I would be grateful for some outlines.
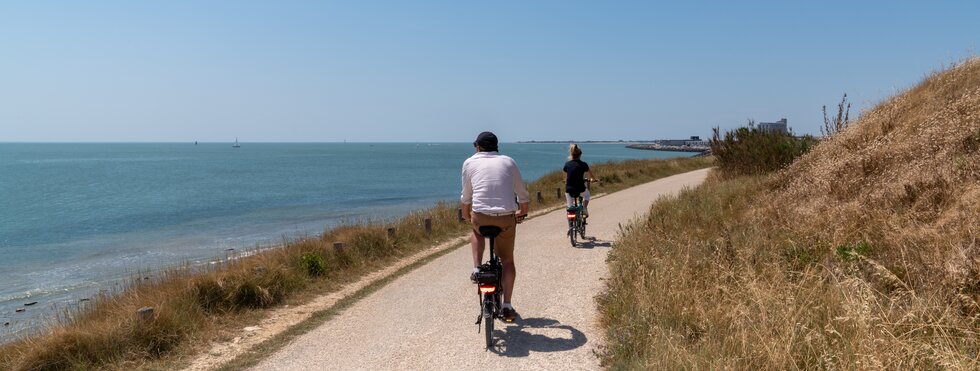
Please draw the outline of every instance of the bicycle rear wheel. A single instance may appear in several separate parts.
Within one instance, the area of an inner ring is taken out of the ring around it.
[[[493,313],[493,304],[489,300],[485,300],[484,311],[485,332],[486,344],[486,349],[491,349],[493,344],[493,331],[495,318],[495,313]]]

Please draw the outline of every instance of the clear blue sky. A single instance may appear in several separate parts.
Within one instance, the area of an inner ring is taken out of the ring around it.
[[[845,91],[861,109],[919,81],[929,72],[976,52],[980,29],[980,1],[946,2],[841,2],[625,1],[226,1],[21,1],[0,3],[0,141],[230,141],[237,137],[244,141],[471,141],[479,131],[494,130],[503,141],[668,138],[710,134],[710,127],[732,128],[749,118],[770,122],[785,116],[797,133],[819,133],[822,105],[834,105]]]

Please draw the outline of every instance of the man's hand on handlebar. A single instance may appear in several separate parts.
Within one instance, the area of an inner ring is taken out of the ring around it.
[[[517,221],[517,223],[521,223],[526,217],[529,211],[529,203],[527,202],[519,202],[518,205],[519,206],[519,210],[515,213],[515,217]]]

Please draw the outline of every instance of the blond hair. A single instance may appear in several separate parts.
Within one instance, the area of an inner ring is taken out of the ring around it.
[[[569,149],[569,160],[573,160],[580,159],[582,152],[580,148],[575,144],[570,144]]]

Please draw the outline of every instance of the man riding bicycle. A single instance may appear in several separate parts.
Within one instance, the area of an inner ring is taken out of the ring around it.
[[[564,165],[563,172],[566,184],[565,191],[567,206],[569,208],[573,207],[575,203],[575,198],[579,196],[583,197],[583,215],[588,218],[588,206],[590,198],[590,193],[585,183],[584,175],[587,173],[591,181],[595,179],[588,164],[581,160],[582,150],[575,144],[571,144],[569,148],[569,161]]]
[[[479,270],[485,248],[485,239],[479,232],[479,226],[497,226],[503,229],[495,240],[495,252],[500,259],[503,266],[503,273],[501,278],[504,294],[504,301],[501,307],[501,315],[505,321],[512,322],[517,315],[511,303],[516,273],[513,251],[516,234],[516,223],[527,215],[528,209],[529,195],[516,163],[512,158],[499,154],[497,138],[492,132],[482,132],[473,143],[477,152],[464,162],[462,168],[462,184],[461,207],[463,218],[469,220],[473,226],[471,241],[473,264],[472,281]]]

